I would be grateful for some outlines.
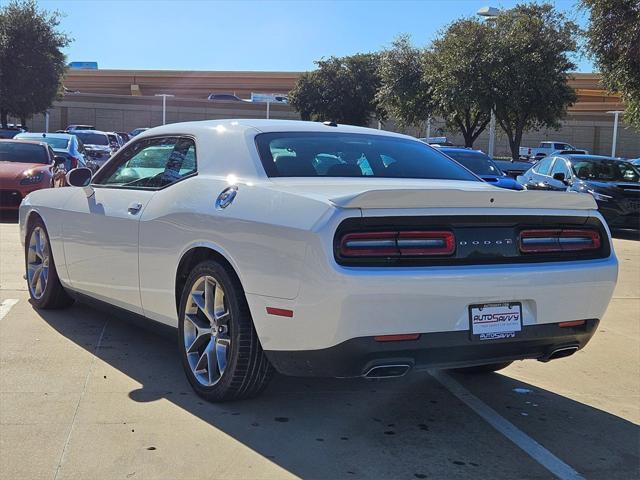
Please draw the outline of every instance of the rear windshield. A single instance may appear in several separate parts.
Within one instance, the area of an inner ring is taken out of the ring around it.
[[[256,142],[262,163],[269,177],[372,177],[461,180],[480,181],[475,176],[452,160],[436,150],[419,141],[376,135],[332,133],[308,133],[304,132],[282,133],[263,133],[256,136]]]
[[[64,150],[68,149],[69,139],[65,138],[61,138],[43,137],[40,135],[28,135],[22,134],[16,137],[19,139],[30,139],[35,140],[49,144],[53,149]]]
[[[107,135],[103,134],[96,133],[76,132],[72,133],[82,140],[83,144],[94,145],[109,145],[109,141]]]
[[[21,163],[40,163],[45,164],[49,163],[49,159],[45,149],[43,146],[29,143],[11,142],[0,142],[0,161],[16,162]]]
[[[458,150],[452,151],[442,150],[442,152],[478,175],[492,175],[499,176],[503,174],[493,162],[489,156],[481,152],[475,151],[462,151]]]

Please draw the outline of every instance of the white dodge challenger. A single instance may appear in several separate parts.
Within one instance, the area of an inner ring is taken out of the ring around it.
[[[494,371],[520,359],[550,360],[570,355],[589,342],[611,298],[617,277],[617,263],[608,229],[591,196],[578,193],[517,192],[493,187],[444,155],[412,137],[377,130],[326,123],[264,120],[224,120],[174,124],[153,128],[135,137],[93,176],[86,168],[68,173],[70,187],[32,192],[20,205],[20,230],[25,247],[26,279],[35,308],[62,308],[78,299],[177,328],[181,358],[189,381],[198,394],[213,401],[251,397],[264,389],[274,369],[287,375],[379,378],[400,376],[413,368],[456,368],[479,372]]]

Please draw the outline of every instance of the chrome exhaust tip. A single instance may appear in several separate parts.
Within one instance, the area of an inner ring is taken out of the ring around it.
[[[540,358],[539,361],[546,362],[553,360],[570,356],[574,354],[580,348],[576,345],[569,346],[560,348],[554,350],[549,354],[545,356]]]
[[[411,369],[411,365],[407,364],[391,364],[387,365],[383,365],[375,366],[369,369],[362,377],[373,379],[392,378],[402,377]]]

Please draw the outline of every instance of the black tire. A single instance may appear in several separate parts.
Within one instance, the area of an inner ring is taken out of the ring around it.
[[[469,374],[479,374],[495,372],[503,369],[507,367],[514,362],[502,362],[498,363],[476,366],[472,367],[460,368],[453,370],[460,373]]]
[[[194,268],[187,279],[181,296],[179,314],[179,333],[178,340],[182,363],[189,382],[198,395],[211,402],[220,402],[254,397],[263,391],[273,374],[273,368],[264,353],[257,335],[242,286],[236,274],[212,259],[200,263]],[[230,316],[228,322],[228,336],[231,342],[226,367],[218,382],[208,387],[200,383],[193,372],[188,360],[184,337],[186,308],[190,298],[192,287],[204,276],[210,276],[215,278],[223,288],[225,300]]]
[[[74,299],[66,292],[58,277],[50,241],[47,230],[41,218],[39,216],[30,223],[27,233],[25,244],[25,271],[28,271],[28,261],[30,240],[35,229],[39,227],[44,233],[49,250],[49,260],[46,286],[40,298],[37,298],[29,287],[29,279],[27,275],[27,285],[32,304],[39,309],[59,309],[69,307],[74,303]]]

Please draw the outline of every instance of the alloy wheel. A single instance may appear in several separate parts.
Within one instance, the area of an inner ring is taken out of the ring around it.
[[[50,258],[50,250],[45,232],[39,225],[32,230],[29,242],[29,247],[27,257],[27,277],[29,289],[32,296],[38,300],[42,298],[47,287]]]
[[[229,325],[230,313],[223,288],[219,281],[211,276],[202,276],[196,280],[186,301],[183,334],[183,340],[188,363],[195,378],[201,385],[208,387],[212,386],[219,382],[225,372],[230,354],[231,340],[229,333]]]

